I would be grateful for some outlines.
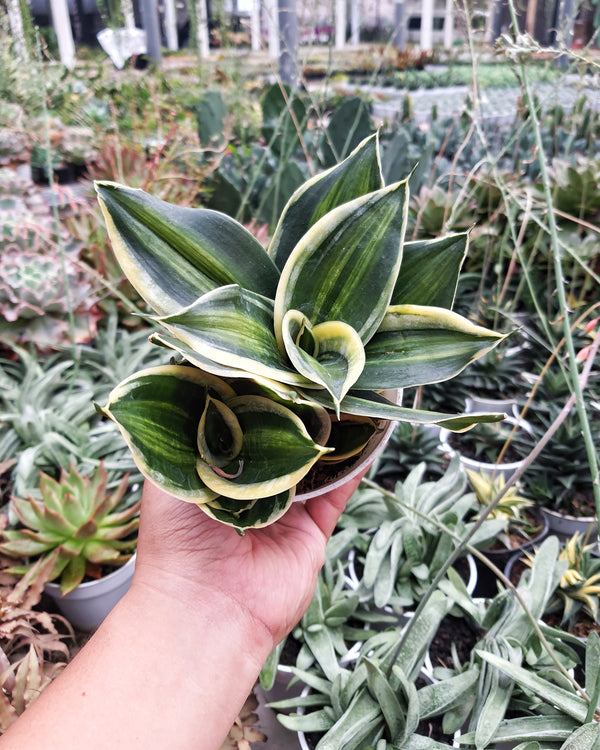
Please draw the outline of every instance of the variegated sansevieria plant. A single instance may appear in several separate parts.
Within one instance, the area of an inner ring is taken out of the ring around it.
[[[478,326],[451,311],[469,236],[463,233],[433,240],[404,242],[408,200],[407,180],[384,186],[381,171],[377,134],[364,140],[347,159],[298,188],[283,211],[268,251],[237,221],[213,210],[177,207],[137,190],[106,181],[95,185],[114,251],[130,282],[155,312],[159,331],[152,340],[174,351],[176,363],[136,373],[115,388],[102,410],[119,425],[141,471],[151,481],[178,498],[198,504],[208,514],[239,529],[268,525],[282,515],[292,502],[297,484],[319,460],[343,460],[361,450],[378,428],[375,419],[442,424],[452,430],[465,430],[477,421],[492,421],[501,415],[452,415],[402,408],[380,392],[447,380],[496,345],[503,336]]]

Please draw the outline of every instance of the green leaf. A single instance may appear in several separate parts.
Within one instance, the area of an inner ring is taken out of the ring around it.
[[[339,321],[328,321],[312,327],[307,317],[297,311],[289,311],[283,318],[283,339],[286,351],[296,370],[307,379],[327,389],[333,399],[338,417],[340,401],[360,375],[365,363],[364,347],[359,336],[352,327]],[[309,344],[308,351],[303,348],[303,339],[307,339]]]
[[[372,696],[378,702],[387,725],[390,737],[396,740],[397,737],[402,734],[406,726],[406,718],[405,711],[399,701],[394,690],[389,681],[379,667],[372,661],[365,657],[361,662],[366,666],[367,672],[367,678],[368,686]]]
[[[343,162],[319,174],[307,181],[292,195],[281,216],[269,248],[269,254],[277,266],[281,270],[295,246],[312,225],[330,211],[342,204],[383,187],[378,152],[378,140],[375,134],[364,140]]]
[[[220,379],[192,367],[172,365],[147,369],[137,373],[124,381],[111,392],[103,412],[117,423],[131,450],[136,464],[142,474],[159,487],[181,499],[198,503],[214,499],[216,495],[205,486],[196,472],[198,426],[204,410],[207,393],[223,401],[235,395],[232,389]]]
[[[191,304],[204,293],[223,285],[236,284],[273,298],[279,276],[279,272],[258,241],[240,224],[226,215],[209,209],[180,207],[163,201],[137,189],[128,188],[112,182],[96,182],[95,186],[115,255],[129,280],[138,292],[159,315],[171,314]]]
[[[172,315],[157,319],[161,324],[180,341],[202,359],[197,362],[208,360],[226,368],[248,372],[251,376],[258,375],[284,383],[311,386],[311,382],[288,366],[279,353],[273,330],[273,303],[269,299],[236,285],[227,285],[204,295],[188,307]]]
[[[560,750],[598,750],[600,747],[600,724],[597,722],[589,722],[576,729],[570,737],[561,746]]]
[[[467,694],[476,691],[476,687],[479,676],[479,668],[471,667],[465,671],[454,676],[440,681],[425,685],[416,692],[419,700],[419,717],[423,719],[440,715]]]
[[[361,97],[351,97],[343,100],[333,111],[322,140],[323,163],[328,166],[341,161],[357,146],[373,132],[373,126],[370,111],[370,105]]]
[[[384,419],[408,422],[416,424],[436,424],[452,431],[460,432],[468,430],[476,424],[501,421],[505,416],[500,413],[476,413],[449,415],[449,414],[409,408],[399,406],[373,391],[353,391],[341,401],[341,412],[347,414],[370,417],[374,419]],[[300,390],[301,395],[329,409],[335,409],[331,396],[324,391],[313,390],[307,393]]]
[[[451,309],[454,302],[460,269],[468,249],[468,233],[459,233],[436,239],[427,239],[404,243],[402,264],[391,299],[391,305],[418,305],[433,306]]]
[[[410,387],[447,380],[455,376],[476,359],[493,349],[504,337],[499,334],[476,325],[459,315],[443,308],[408,305],[397,305],[389,308],[377,332],[365,347],[366,361],[363,371],[355,384],[358,389],[378,389]]]
[[[275,332],[280,348],[283,349],[282,322],[288,310],[297,310],[305,315],[313,326],[328,321],[341,321],[354,328],[363,342],[368,341],[378,328],[387,308],[400,266],[408,202],[407,182],[401,182],[363,196],[332,210],[311,227],[295,247],[283,268],[275,299]]]
[[[300,418],[287,408],[262,396],[241,396],[228,400],[227,404],[239,422],[243,435],[242,449],[233,461],[217,470],[199,458],[196,467],[202,482],[216,493],[231,498],[242,500],[276,495],[295,486],[324,452],[330,450],[313,442]]]
[[[531,740],[554,742],[561,742],[571,736],[576,727],[576,723],[570,718],[563,716],[524,716],[514,719],[502,720],[494,736],[494,742],[525,742]],[[460,735],[461,745],[474,744],[474,732],[470,732]]]
[[[250,501],[242,501],[221,497],[199,506],[207,515],[242,532],[248,528],[260,528],[275,522],[288,510],[293,501],[295,493],[294,488],[272,496],[257,498]]]
[[[527,670],[520,666],[513,664],[499,656],[482,650],[476,650],[477,654],[483,659],[499,669],[524,688],[533,692],[543,700],[548,703],[555,706],[562,712],[581,722],[585,721],[587,710],[587,703],[573,692],[557,686],[534,673]]]
[[[196,114],[198,138],[201,146],[206,147],[214,144],[214,141],[221,141],[223,137],[224,124],[224,120],[227,113],[227,107],[219,90],[207,90],[201,94],[198,102]]]

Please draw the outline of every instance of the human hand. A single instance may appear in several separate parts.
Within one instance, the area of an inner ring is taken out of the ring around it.
[[[280,520],[265,528],[248,530],[242,537],[235,530],[212,519],[195,505],[175,499],[147,482],[144,489],[134,584],[164,588],[191,606],[206,607],[207,593],[220,604],[224,596],[236,610],[264,626],[272,639],[271,648],[280,642],[299,620],[310,602],[315,586],[317,574],[324,561],[326,544],[347,501],[366,471],[340,488],[302,503],[297,501]]]

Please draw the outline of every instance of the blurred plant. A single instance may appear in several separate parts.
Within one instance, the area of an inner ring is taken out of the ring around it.
[[[78,361],[74,361],[69,352],[54,354],[42,359],[19,347],[12,348],[10,356],[0,360],[0,463],[12,461],[5,472],[7,486],[18,496],[39,496],[38,486],[40,470],[58,479],[61,468],[74,464],[80,473],[89,474],[102,460],[109,475],[109,488],[116,488],[125,474],[129,474],[130,488],[140,485],[141,476],[137,470],[127,447],[114,423],[102,419],[93,406],[94,399],[104,399],[114,380],[126,373],[131,362],[136,362],[141,366],[160,363],[167,356],[161,348],[150,345],[145,331],[132,332],[117,328],[117,316],[111,316],[92,343],[80,347]]]
[[[13,496],[11,501],[13,510],[23,528],[4,530],[0,552],[13,557],[27,558],[27,563],[13,565],[7,572],[23,575],[32,570],[39,560],[53,559],[54,563],[49,580],[60,578],[60,588],[63,595],[75,589],[86,575],[95,578],[101,577],[103,566],[119,567],[129,559],[137,544],[139,502],[125,509],[121,509],[121,500],[127,489],[128,477],[124,477],[119,487],[112,493],[107,493],[107,474],[101,463],[91,476],[82,476],[71,466],[68,472],[64,468],[58,481],[42,473],[40,477],[40,502],[30,496],[27,501]]]
[[[475,493],[475,497],[480,508],[479,515],[484,514],[488,517],[497,519],[503,523],[503,529],[498,531],[496,538],[508,549],[514,547],[509,538],[509,534],[516,535],[526,540],[534,536],[539,529],[539,525],[526,512],[528,508],[532,508],[534,504],[531,500],[519,494],[519,488],[515,485],[509,487],[492,510],[488,513],[487,508],[504,489],[506,482],[503,473],[492,476],[485,472],[478,472],[471,470],[467,470],[467,474]]]
[[[258,702],[253,692],[247,699],[242,708],[220,749],[221,750],[250,750],[252,744],[267,741],[267,736],[254,726],[259,720],[256,710],[258,707]]]
[[[428,479],[438,479],[444,472],[445,458],[440,450],[439,431],[433,428],[405,423],[397,423],[390,439],[374,465],[370,475],[373,480],[387,489],[393,489],[396,483],[404,480],[415,466],[423,461],[426,465],[426,475]]]
[[[559,602],[549,606],[548,612],[556,611],[557,605],[563,610],[561,624],[573,625],[582,609],[600,626],[600,557],[594,553],[595,544],[583,544],[582,535],[577,533],[566,541],[559,555],[559,559],[568,561],[568,567],[561,577],[556,593]]]
[[[4,247],[0,260],[0,335],[6,340],[16,343],[33,343],[39,351],[47,351],[71,344],[89,341],[95,333],[99,315],[95,286],[85,268],[77,262],[76,254],[72,252],[62,257],[56,248],[50,243],[42,250],[33,249],[27,250],[16,245],[14,241]]]
[[[8,572],[8,566],[14,562],[3,556],[0,561],[0,733],[4,732],[39,695],[42,691],[63,669],[70,657],[70,650],[66,641],[74,636],[72,628],[63,617],[45,612],[39,606],[44,586],[48,580],[55,562],[53,556],[46,560],[38,560],[24,576],[20,578]],[[6,518],[2,519],[2,529],[6,524]]]

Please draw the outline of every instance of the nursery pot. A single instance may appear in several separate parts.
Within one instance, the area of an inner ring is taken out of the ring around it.
[[[520,460],[503,463],[487,463],[461,454],[460,450],[451,446],[448,440],[450,434],[450,430],[442,429],[440,432],[440,438],[442,449],[450,454],[458,453],[460,462],[462,467],[479,473],[483,472],[491,476],[497,476],[502,475],[506,481],[525,463],[525,458]],[[516,425],[527,433],[531,434],[531,428],[526,421],[512,417],[508,417],[503,421],[513,426]]]
[[[497,549],[492,549],[482,550],[483,554],[504,573],[505,568],[511,557],[518,554],[521,555],[543,541],[549,533],[549,525],[547,520],[538,507],[534,506],[531,510],[535,513],[540,523],[540,530],[536,535],[515,548]],[[477,558],[476,562],[478,571],[477,584],[473,593],[476,596],[489,597],[494,596],[497,592],[497,576],[481,561]]]
[[[328,465],[328,469],[333,475],[330,481],[326,480],[318,487],[302,490],[302,481],[299,485],[299,491],[295,498],[296,501],[304,501],[311,498],[316,497],[343,486],[349,481],[360,474],[366,467],[370,466],[377,456],[382,451],[392,435],[395,425],[395,421],[381,420],[382,429],[374,434],[360,453],[346,460]],[[388,400],[400,405],[402,398],[402,390],[389,390],[382,393]],[[323,464],[319,461],[308,474],[309,478],[313,472],[320,470]]]
[[[540,510],[547,520],[549,525],[549,532],[557,536],[561,541],[565,541],[576,533],[579,533],[584,539],[587,535],[591,543],[598,531],[597,521],[595,516],[585,516],[577,517],[562,513],[540,506]]]
[[[465,403],[465,413],[504,413],[519,420],[519,416],[516,399],[509,398],[505,399],[495,399],[477,395],[472,395],[466,398]]]
[[[60,611],[73,626],[82,630],[92,630],[99,626],[110,611],[128,590],[132,579],[135,567],[135,554],[127,563],[101,578],[79,584],[73,591],[65,595],[61,595],[59,583],[47,583],[44,590],[47,595],[55,602]]]

